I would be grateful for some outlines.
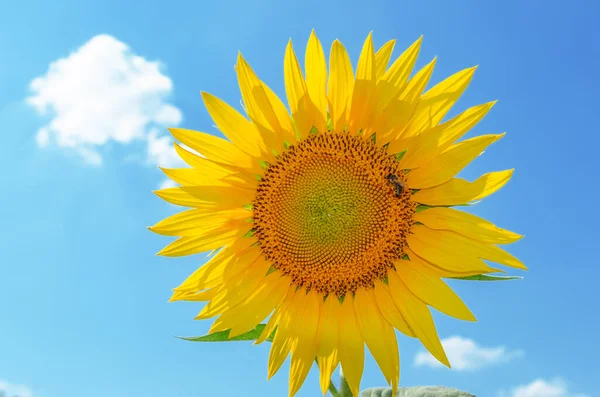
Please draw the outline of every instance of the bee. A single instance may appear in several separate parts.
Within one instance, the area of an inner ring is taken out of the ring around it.
[[[386,178],[394,187],[394,189],[396,197],[399,197],[402,193],[406,187],[405,183],[403,181],[399,180],[397,176],[393,174],[388,174]]]

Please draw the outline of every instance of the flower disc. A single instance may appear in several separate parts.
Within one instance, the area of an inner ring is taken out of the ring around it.
[[[375,280],[384,279],[395,261],[403,256],[407,236],[413,223],[412,216],[416,207],[405,184],[403,171],[399,168],[397,160],[369,140],[343,133],[313,135],[284,151],[274,164],[268,166],[257,188],[253,207],[254,231],[262,250],[274,268],[291,277],[296,286],[314,290],[325,295],[332,294],[340,296],[348,292],[355,292],[358,287],[372,287]]]

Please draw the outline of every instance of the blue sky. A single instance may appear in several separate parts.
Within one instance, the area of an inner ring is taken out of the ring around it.
[[[86,2],[61,0],[56,2],[30,1],[3,5],[0,12],[0,123],[2,127],[0,217],[6,227],[0,232],[2,253],[0,269],[0,389],[24,397],[134,397],[231,395],[276,396],[287,395],[287,366],[272,381],[266,382],[268,346],[253,347],[250,343],[192,344],[173,337],[204,334],[211,322],[191,320],[202,307],[191,303],[167,303],[171,290],[204,260],[202,256],[172,259],[153,256],[168,240],[152,234],[145,228],[175,211],[151,193],[164,179],[156,164],[176,162],[168,150],[165,123],[216,133],[201,101],[200,90],[208,91],[239,107],[240,97],[233,68],[238,50],[277,93],[283,94],[283,53],[290,36],[300,57],[313,27],[327,51],[332,40],[340,38],[355,63],[366,35],[373,29],[376,46],[397,38],[395,56],[422,34],[424,38],[418,67],[438,56],[433,83],[461,69],[479,64],[473,83],[451,113],[498,98],[499,102],[472,134],[508,133],[462,174],[470,180],[485,172],[516,167],[514,177],[504,189],[473,208],[473,212],[527,237],[508,249],[531,268],[523,281],[496,284],[457,282],[451,283],[478,317],[479,323],[461,323],[434,312],[441,337],[458,352],[453,370],[414,364],[422,347],[414,340],[400,337],[402,385],[440,384],[462,388],[483,397],[593,397],[598,395],[596,359],[600,355],[597,282],[600,277],[596,252],[600,218],[595,204],[600,196],[597,123],[600,41],[596,18],[600,8],[594,1],[449,1],[293,2],[259,1]],[[118,64],[111,57],[125,55],[134,73],[146,73],[152,92],[142,97],[120,95],[119,87],[104,87],[103,72]],[[50,64],[80,51],[92,38],[103,33],[107,51],[88,45],[86,54],[48,74]],[[37,77],[53,82],[37,93],[38,100],[61,109],[42,114],[25,99],[37,96],[30,84]],[[384,380],[372,358],[368,358],[362,388],[384,385]],[[304,397],[320,395],[314,370],[297,396]],[[120,42],[128,46],[130,53],[117,51]],[[52,133],[39,133],[54,121]]]

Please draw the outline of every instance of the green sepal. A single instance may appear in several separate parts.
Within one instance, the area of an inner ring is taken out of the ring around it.
[[[263,160],[259,160],[259,164],[264,171],[269,165],[269,163],[268,162]]]
[[[259,182],[262,180],[262,176],[258,174],[254,174],[254,175]]]
[[[312,126],[309,132],[309,135],[317,135],[319,132],[319,130],[314,126]]]
[[[270,274],[276,271],[277,269],[272,266],[268,269],[268,270],[265,276]]]
[[[432,208],[434,207],[422,204],[419,204],[416,209],[415,212],[416,213],[418,213],[428,209]]]
[[[246,234],[242,236],[242,238],[246,238],[253,237],[254,235],[254,230],[252,229],[250,229]]]
[[[253,204],[249,203],[250,204],[246,204],[242,206],[242,208],[247,210],[249,211],[253,211]]]
[[[266,324],[259,324],[253,329],[243,334],[230,338],[229,337],[230,330],[223,331],[196,337],[177,337],[177,338],[188,341],[197,342],[217,342],[240,341],[247,341],[256,340],[261,334],[266,326]],[[265,340],[272,342],[274,337],[275,331]]]
[[[327,127],[329,132],[332,132],[333,130],[333,124],[329,111],[327,111]]]
[[[396,154],[395,157],[396,157],[396,161],[398,161],[399,162],[403,157],[406,153],[406,150],[405,150],[401,152]]]
[[[523,279],[523,277],[517,276],[491,276],[483,274],[482,274],[477,275],[460,277],[451,277],[451,279],[463,280],[478,281],[505,281],[519,279]]]
[[[376,144],[376,132],[372,134],[370,138],[373,144]]]
[[[284,149],[288,149],[291,145],[287,140],[284,140],[283,145],[284,143]]]

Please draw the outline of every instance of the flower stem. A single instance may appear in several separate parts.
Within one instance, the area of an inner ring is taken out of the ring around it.
[[[340,370],[340,387],[339,391],[332,380],[330,380],[328,390],[332,397],[353,397],[349,387],[346,380],[344,376],[341,367]],[[316,358],[314,362],[317,362]],[[355,397],[359,396],[354,396]]]
[[[340,385],[339,394],[337,394],[341,397],[352,397],[354,396],[353,395],[340,367]],[[355,396],[353,397],[358,397],[359,396]]]
[[[342,397],[338,390],[335,386],[332,380],[329,385],[329,386],[328,390],[332,396],[333,397]]]

